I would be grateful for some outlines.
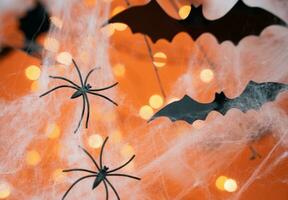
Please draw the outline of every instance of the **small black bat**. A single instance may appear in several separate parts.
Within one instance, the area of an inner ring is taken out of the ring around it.
[[[149,121],[162,116],[168,117],[172,121],[183,120],[191,124],[197,120],[205,120],[208,115],[211,111],[217,111],[223,115],[225,115],[230,109],[235,108],[239,109],[244,113],[252,109],[257,110],[264,104],[275,100],[278,94],[284,91],[288,90],[288,84],[272,82],[257,83],[252,81],[251,80],[241,95],[233,99],[227,98],[223,92],[219,93],[216,93],[214,101],[206,104],[200,103],[192,99],[186,95],[179,101],[173,102],[167,105],[155,114]]]
[[[160,39],[165,39],[171,42],[175,35],[181,32],[185,32],[189,34],[193,40],[195,40],[204,33],[211,33],[217,38],[220,43],[224,41],[229,40],[236,45],[238,44],[240,40],[246,36],[253,35],[258,35],[267,27],[271,25],[281,25],[286,26],[285,22],[271,13],[263,9],[248,7],[240,0],[237,3],[224,17],[216,20],[207,20],[203,15],[202,10],[202,6],[197,7],[191,6],[191,11],[188,17],[183,20],[178,20],[171,17],[160,7],[156,0],[151,0],[148,4],[140,6],[135,6],[127,9],[121,12],[110,19],[109,19],[108,23],[124,23],[128,25],[133,33],[141,33],[150,37],[154,43]]]
[[[21,30],[24,34],[25,40],[21,50],[22,50],[31,55],[38,57],[42,48],[40,45],[35,42],[35,39],[42,33],[48,32],[50,25],[49,15],[47,11],[43,5],[38,1],[37,1],[35,5],[32,9],[28,10],[26,14],[22,17],[19,20],[19,30]],[[3,47],[1,51],[0,52],[0,57],[3,57],[15,49],[11,47],[6,46],[8,47]]]

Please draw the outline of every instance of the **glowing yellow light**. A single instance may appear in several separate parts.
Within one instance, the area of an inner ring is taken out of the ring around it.
[[[50,139],[55,139],[59,137],[60,135],[60,127],[55,123],[50,123],[52,124],[48,124],[46,128],[46,136]]]
[[[154,54],[153,57],[153,63],[155,66],[160,68],[161,67],[165,66],[166,64],[167,55],[165,53],[161,52],[158,52]]]
[[[40,76],[41,71],[39,67],[35,65],[31,65],[25,69],[25,73],[26,77],[30,80],[37,80]]]
[[[101,135],[97,134],[92,134],[94,135],[89,136],[88,141],[88,143],[91,148],[96,148],[94,149],[99,148],[100,148],[103,142],[103,139]]]
[[[49,51],[53,52],[57,52],[59,49],[59,43],[57,39],[49,37],[46,37],[44,43],[44,48]]]
[[[225,191],[230,192],[235,192],[237,189],[238,188],[237,183],[235,180],[231,179],[227,179],[224,184],[224,187]]]
[[[127,26],[128,27],[126,24],[122,23],[113,23],[113,25],[114,29],[118,31],[122,31],[126,30]]]
[[[134,149],[131,145],[127,144],[125,145],[121,148],[121,154],[124,158],[128,158],[132,157],[135,153]]]
[[[139,113],[140,117],[146,120],[150,119],[152,117],[153,113],[154,113],[152,108],[150,106],[146,105],[144,107],[143,105],[140,109]]]
[[[59,169],[56,169],[53,173],[53,178],[55,182],[60,182],[65,176],[64,172],[63,174],[63,169],[57,168]]]
[[[125,11],[125,7],[121,6],[117,6],[119,7],[114,8],[112,12],[112,16],[113,16],[123,11],[124,9]]]
[[[37,92],[39,89],[39,85],[38,81],[33,81],[30,87],[31,91],[33,92]]]
[[[200,78],[203,82],[207,83],[211,81],[214,77],[214,72],[210,69],[203,69],[200,74]]]
[[[72,55],[68,52],[62,52],[58,54],[56,59],[57,61],[58,62],[67,66],[69,66],[72,62]]]
[[[152,108],[156,109],[160,108],[163,104],[163,102],[164,102],[162,97],[160,95],[154,94],[156,95],[152,95],[149,99],[149,103]]]
[[[41,160],[40,154],[36,151],[34,150],[30,150],[32,151],[28,151],[26,155],[26,162],[28,165],[35,166],[38,164],[39,164],[39,163]]]
[[[120,76],[118,77],[124,76],[126,70],[124,65],[122,64],[116,64],[115,66],[114,64],[113,70],[113,74],[114,72],[115,76]]]
[[[186,6],[182,6],[179,10],[178,13],[181,18],[182,19],[186,19],[189,15],[191,10],[191,6],[189,5],[184,5]]]
[[[54,24],[57,28],[61,29],[63,25],[63,21],[59,18],[55,16],[51,16],[50,19],[53,25]]]
[[[108,24],[110,25],[106,25],[106,26],[101,28],[101,32],[105,35],[109,37],[113,35],[115,31],[115,29],[113,25],[114,24]]]
[[[7,183],[3,182],[1,183],[0,184],[0,199],[5,199],[9,197],[11,193],[11,191],[10,187]]]
[[[224,188],[224,184],[225,182],[228,178],[225,176],[219,176],[216,180],[215,184],[218,189],[222,191],[226,190]]]
[[[122,138],[122,134],[121,131],[117,130],[114,130],[111,135],[111,142],[116,143],[117,143],[121,142]]]

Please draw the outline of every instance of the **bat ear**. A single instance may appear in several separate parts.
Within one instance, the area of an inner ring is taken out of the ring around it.
[[[222,102],[226,100],[227,98],[225,95],[223,91],[219,93],[216,93],[215,96],[215,100],[214,101],[218,102]]]

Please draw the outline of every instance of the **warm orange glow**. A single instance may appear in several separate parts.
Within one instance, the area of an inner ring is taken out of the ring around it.
[[[189,5],[184,5],[186,6],[182,6],[179,10],[178,13],[181,18],[182,19],[186,19],[189,15],[191,10],[191,6]]]
[[[59,62],[61,64],[68,66],[72,63],[72,55],[68,52],[62,52],[58,54],[56,59],[58,63]]]
[[[36,80],[40,77],[41,71],[39,67],[35,65],[31,65],[25,69],[25,73],[26,77],[30,80]]]
[[[89,136],[88,141],[89,146],[92,148],[97,149],[95,148],[99,148],[101,147],[103,143],[103,139],[101,135],[97,134],[92,134],[94,135]]]
[[[125,7],[121,6],[117,6],[117,7],[113,9],[112,13],[112,17],[113,16],[123,11],[124,9],[125,11]]]
[[[153,113],[154,113],[152,108],[150,106],[146,105],[144,107],[143,105],[140,109],[139,113],[140,117],[146,120],[150,119],[152,117]]]
[[[154,95],[152,95],[149,100],[149,103],[152,108],[157,109],[161,107],[162,107],[164,101],[162,97],[160,95],[156,94]]]
[[[39,89],[39,85],[38,81],[33,81],[30,87],[31,91],[33,92],[37,92]]]
[[[121,131],[117,130],[114,130],[111,135],[111,142],[116,143],[122,142],[121,141],[123,136],[122,135]]]
[[[101,28],[101,32],[108,37],[112,36],[114,34],[115,30],[114,26],[112,25],[114,24],[108,24],[110,25],[106,25],[106,26]]]
[[[39,164],[41,160],[41,157],[39,153],[35,150],[30,150],[32,151],[28,151],[26,155],[26,162],[28,165],[35,166]]]
[[[126,72],[125,66],[122,64],[117,64],[113,66],[113,72],[115,76],[121,77],[125,75],[125,70]]]
[[[225,182],[228,178],[225,176],[219,176],[216,180],[215,184],[217,188],[218,189],[222,191],[226,190],[224,188],[224,184]]]
[[[203,69],[200,73],[200,78],[203,82],[207,83],[211,82],[214,77],[214,72],[210,69]]]
[[[60,127],[55,123],[50,123],[52,124],[48,124],[46,128],[46,136],[50,139],[55,139],[59,137],[60,135]]]
[[[0,199],[5,199],[9,197],[11,193],[11,191],[10,187],[7,183],[3,182],[1,182],[0,185]]]
[[[128,27],[126,24],[122,23],[113,23],[113,25],[114,29],[118,31],[122,31],[126,30],[127,26]]]
[[[155,66],[160,68],[166,65],[166,63],[167,55],[165,53],[161,52],[156,52],[153,56],[153,63]]]
[[[59,168],[55,170],[54,169],[53,176],[53,180],[56,182],[61,182],[65,176],[64,172],[63,174],[63,169]]]
[[[121,154],[124,158],[128,158],[132,157],[135,153],[134,149],[131,145],[127,144],[125,145],[121,148]]]
[[[54,38],[48,37],[46,37],[44,41],[44,48],[49,51],[53,52],[57,52],[59,49],[59,45],[60,47],[58,40]]]
[[[236,191],[238,187],[237,182],[233,179],[227,179],[224,184],[224,187],[225,191],[230,192],[234,192]]]

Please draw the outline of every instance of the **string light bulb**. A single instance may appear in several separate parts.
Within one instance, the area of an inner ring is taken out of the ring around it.
[[[88,141],[89,146],[92,148],[97,149],[95,148],[99,148],[101,147],[103,143],[103,139],[101,135],[97,134],[92,134],[94,135],[89,136]]]
[[[68,66],[72,63],[72,55],[68,52],[62,52],[58,54],[56,59],[58,63],[59,62],[61,64]]]
[[[214,72],[210,69],[203,69],[200,73],[200,78],[203,82],[207,83],[211,82],[214,77]]]
[[[185,5],[183,6],[179,9],[178,13],[181,19],[183,19],[183,20],[187,18],[189,15],[191,11],[191,6],[189,5]]]
[[[230,178],[226,180],[224,184],[224,187],[225,191],[230,192],[234,192],[236,191],[238,187],[237,182],[233,179]]]
[[[32,65],[28,66],[25,70],[25,73],[26,77],[30,80],[34,80],[34,81],[39,79],[41,72],[40,68],[38,66],[34,65]]]
[[[222,191],[225,191],[224,185],[226,180],[229,179],[225,176],[219,176],[216,180],[215,185],[217,188],[218,189]]]
[[[161,52],[156,52],[153,56],[153,63],[156,67],[160,68],[166,65],[166,63],[167,55],[165,53]]]
[[[162,107],[162,106],[164,102],[163,98],[159,95],[157,94],[153,95],[149,98],[149,104],[152,108],[157,109],[161,107]]]
[[[139,114],[142,119],[147,120],[151,118],[153,114],[154,113],[152,108],[148,105],[145,105],[141,107],[139,111]]]

